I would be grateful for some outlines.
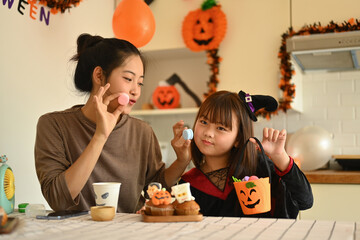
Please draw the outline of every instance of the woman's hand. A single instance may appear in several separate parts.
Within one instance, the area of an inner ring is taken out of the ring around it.
[[[286,130],[284,129],[280,131],[272,128],[264,128],[263,130],[263,134],[262,145],[266,154],[267,154],[278,168],[282,171],[286,169],[290,161],[289,157],[285,150],[286,134],[287,136]],[[252,138],[249,140],[257,145],[255,139]]]
[[[182,136],[183,130],[187,129],[184,125],[184,121],[182,120],[178,122],[173,126],[173,131],[174,137],[171,142],[171,144],[177,156],[177,159],[182,162],[187,164],[190,162],[191,158],[191,150],[190,146],[191,140],[185,140]]]
[[[120,105],[116,108],[114,112],[108,112],[108,106],[111,101],[119,97],[121,93],[117,93],[105,96],[104,96],[108,89],[109,89],[110,85],[108,82],[105,86],[99,88],[98,92],[94,95],[93,100],[96,110],[96,127],[95,136],[104,137],[106,140],[114,128],[125,106]]]

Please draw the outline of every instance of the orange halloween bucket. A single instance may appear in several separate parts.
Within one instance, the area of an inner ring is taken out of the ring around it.
[[[254,137],[260,148],[262,153],[262,158],[265,162],[269,177],[262,178],[245,181],[234,181],[234,185],[237,196],[242,210],[245,215],[250,215],[268,212],[271,210],[271,189],[270,185],[271,181],[271,175],[270,168],[267,162],[263,148],[259,140]],[[244,146],[242,150],[241,160],[238,163],[235,173],[237,173],[240,167],[240,164],[243,157],[245,148],[249,140],[248,140]]]
[[[241,208],[244,214],[249,215],[267,212],[271,210],[271,197],[270,188],[269,177],[265,177],[267,178],[262,178],[254,180],[245,181],[239,182],[234,182],[235,189]]]

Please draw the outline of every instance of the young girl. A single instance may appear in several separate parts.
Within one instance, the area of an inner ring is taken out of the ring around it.
[[[165,169],[165,164],[161,160],[161,153],[158,141],[151,127],[144,122],[128,115],[137,101],[141,94],[141,89],[144,82],[144,63],[141,55],[137,48],[127,41],[114,38],[105,38],[82,33],[78,38],[77,54],[71,59],[77,62],[74,78],[76,88],[82,92],[90,95],[85,105],[77,105],[65,110],[48,113],[40,117],[38,121],[35,148],[35,162],[37,175],[40,183],[43,195],[53,210],[88,210],[95,205],[95,195],[91,184],[95,182],[122,182],[118,204],[118,212],[134,213],[143,206],[145,199],[140,195],[150,182],[160,182],[164,186],[172,186],[184,171],[190,161],[180,157],[169,168]],[[173,128],[175,136],[181,136],[180,125],[176,124]],[[124,94],[129,95],[129,101],[118,98]]]
[[[255,140],[252,121],[257,121],[254,111],[264,107],[269,111],[273,111],[278,107],[275,99],[269,96],[256,95],[252,96],[241,91],[239,94],[226,91],[218,91],[207,98],[202,104],[198,112],[193,129],[195,138],[191,142],[191,153],[190,147],[185,150],[192,159],[195,167],[182,176],[181,182],[189,182],[191,186],[191,192],[196,202],[200,205],[201,213],[206,216],[247,216],[285,218],[296,218],[299,211],[310,208],[314,202],[310,185],[305,176],[294,162],[292,158],[288,156],[285,150],[286,130],[280,131],[264,127],[262,145],[268,158],[262,159]],[[271,173],[271,211],[266,213],[254,215],[243,215],[233,184],[232,176],[241,179],[247,176],[269,177],[269,173],[266,168],[265,161],[270,165]],[[182,141],[174,139],[172,144],[176,153],[184,151],[179,145]]]

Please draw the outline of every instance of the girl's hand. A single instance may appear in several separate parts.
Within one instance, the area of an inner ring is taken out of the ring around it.
[[[171,144],[177,156],[177,159],[187,164],[190,162],[191,158],[191,150],[190,146],[191,140],[185,140],[182,136],[183,130],[187,129],[184,126],[184,121],[182,120],[178,122],[173,126],[173,131],[174,137],[171,142]]]
[[[100,87],[97,93],[94,95],[93,100],[96,110],[96,128],[95,135],[107,139],[110,134],[114,128],[119,118],[125,107],[125,106],[120,105],[116,108],[114,112],[108,112],[108,106],[110,102],[120,96],[121,93],[112,94],[105,97],[104,96],[110,86],[108,82],[104,87]]]
[[[264,128],[263,130],[263,134],[262,145],[266,154],[267,154],[278,168],[282,171],[286,169],[288,165],[290,160],[288,155],[285,150],[286,135],[286,130],[284,129],[280,131],[272,128]],[[249,140],[257,145],[255,139],[252,138]]]

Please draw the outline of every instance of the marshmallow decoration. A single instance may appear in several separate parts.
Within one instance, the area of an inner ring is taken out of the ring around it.
[[[194,200],[194,199],[191,194],[190,187],[190,183],[182,183],[184,184],[179,184],[172,187],[171,186],[172,192],[172,196],[173,194],[178,202],[178,203],[182,203],[186,201],[189,201]]]
[[[156,192],[161,190],[162,188],[162,184],[157,182],[151,182],[148,186],[147,193],[150,199],[151,199]]]
[[[192,129],[185,129],[182,134],[182,135],[185,140],[189,140],[193,139],[193,133]]]
[[[119,104],[124,106],[128,104],[129,102],[129,95],[128,95],[125,93],[121,93],[121,94],[118,98],[118,102]]]

